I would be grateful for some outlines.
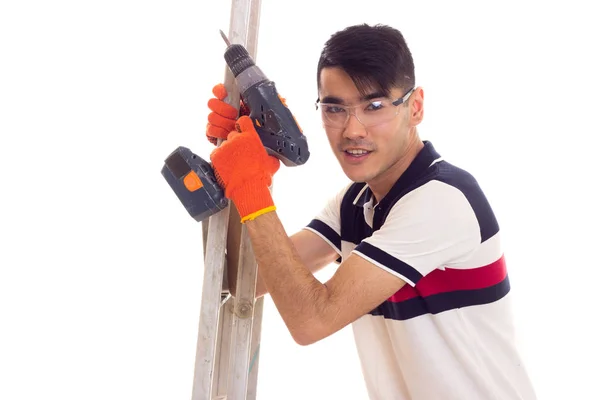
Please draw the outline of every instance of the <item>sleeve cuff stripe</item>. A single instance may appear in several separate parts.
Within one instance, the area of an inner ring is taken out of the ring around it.
[[[402,261],[397,259],[376,247],[366,242],[361,242],[354,250],[354,252],[360,253],[377,265],[393,272],[414,285],[424,276],[414,268]]]
[[[330,227],[326,224],[319,220],[315,219],[310,222],[306,228],[321,236],[325,240],[336,249],[338,253],[341,253],[341,237]]]
[[[398,277],[406,282],[413,287],[417,284],[406,277],[406,276],[402,275],[371,258],[360,252],[355,250],[351,252],[370,262],[391,274]]]

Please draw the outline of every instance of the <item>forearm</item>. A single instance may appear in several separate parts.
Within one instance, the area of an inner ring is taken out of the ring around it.
[[[317,328],[323,320],[324,309],[328,296],[327,288],[315,278],[310,270],[302,261],[291,240],[286,233],[276,213],[270,212],[246,223],[256,259],[259,267],[259,273],[265,288],[271,296],[279,312],[295,340],[299,342],[307,341],[302,337],[311,326]]]
[[[336,261],[339,256],[335,249],[325,242],[316,234],[307,230],[300,230],[293,235],[289,236],[291,243],[299,256],[303,265],[314,275],[324,267]],[[268,293],[268,292],[263,280],[261,279],[259,270],[257,281],[257,298]]]
[[[302,262],[310,271],[313,275],[323,268],[324,266],[329,264],[335,260],[330,257],[323,257],[318,254],[316,260],[314,253],[307,252],[307,244],[305,243],[297,242],[303,240],[297,236],[289,236],[295,248],[298,252],[302,260]],[[237,264],[230,263],[232,264],[228,264],[227,272],[228,274],[229,290],[234,297],[236,296]],[[255,296],[257,298],[261,297],[269,293],[265,284],[261,277],[260,268],[257,272],[257,278]],[[305,258],[302,257],[304,254]]]

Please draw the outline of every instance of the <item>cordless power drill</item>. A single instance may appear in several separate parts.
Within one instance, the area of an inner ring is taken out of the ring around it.
[[[239,44],[230,44],[221,31],[221,33],[228,46],[224,55],[225,60],[234,77],[244,104],[250,111],[249,116],[254,123],[255,128],[268,154],[277,157],[285,166],[294,166],[303,165],[310,156],[307,141],[293,115],[281,99],[273,82],[268,79],[255,63],[245,48]],[[226,207],[228,203],[223,190],[217,182],[214,172],[210,163],[193,153],[190,149],[180,146],[167,157],[161,172],[188,212],[197,221],[202,221]]]

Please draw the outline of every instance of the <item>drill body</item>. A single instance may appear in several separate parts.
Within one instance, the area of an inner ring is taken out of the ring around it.
[[[253,121],[257,132],[268,153],[278,158],[287,166],[295,166],[304,164],[310,156],[306,139],[293,115],[283,102],[275,86],[274,82],[270,81],[254,62],[244,47],[238,44],[234,44],[229,46],[225,54],[225,59],[235,78],[243,101],[250,111],[250,117]]]
[[[268,154],[277,157],[285,166],[294,166],[303,165],[310,156],[306,138],[296,120],[279,95],[275,86],[256,65],[245,48],[237,43],[228,46],[225,56],[226,63],[234,76],[243,102],[250,111],[249,115]],[[202,221],[225,208],[228,204],[224,191],[217,183],[211,164],[193,153],[190,149],[180,146],[167,157],[161,173],[190,215],[197,221]]]

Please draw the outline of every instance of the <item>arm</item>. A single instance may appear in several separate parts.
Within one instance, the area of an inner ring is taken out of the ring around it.
[[[344,196],[351,184],[348,184],[342,188],[333,196],[329,198],[326,204],[315,217],[311,224],[307,228],[299,231],[291,236],[290,239],[302,262],[308,269],[313,274],[331,263],[335,262],[341,254],[340,221],[340,208],[342,200]],[[233,265],[228,266],[228,275],[230,291],[235,298],[235,288],[237,273],[237,267]],[[256,296],[257,298],[269,293],[261,276],[259,267],[257,279]],[[239,214],[234,212],[235,219],[230,219],[230,224],[239,219]],[[239,247],[239,241],[231,244],[233,248]],[[311,226],[315,221],[317,225]],[[229,228],[233,230],[232,225]]]
[[[338,255],[336,251],[316,234],[307,230],[301,230],[293,235],[289,238],[292,245],[299,257],[303,265],[309,270],[311,274],[314,274],[337,259]],[[268,293],[267,287],[261,277],[259,268],[259,272],[257,284],[257,292],[256,296],[259,297]]]
[[[270,212],[246,223],[264,284],[295,341],[302,345],[308,345],[332,334],[376,307],[405,285],[403,280],[387,272],[356,255],[352,255],[342,263],[332,278],[325,284],[320,283],[314,276],[297,251],[292,240],[287,235],[276,213]]]
[[[313,232],[306,230],[302,230],[289,237],[290,242],[300,258],[304,266],[313,274],[333,262],[338,258],[337,252],[326,242]],[[237,270],[234,266],[228,266],[229,274],[228,278],[229,280],[230,291],[235,297]],[[269,293],[261,276],[261,269],[259,268],[257,279],[256,296],[257,298]]]
[[[420,189],[403,197],[390,212],[383,227],[361,242],[339,267],[333,277],[323,285],[312,276],[289,242],[276,213],[269,213],[246,223],[264,282],[294,339],[300,344],[309,344],[328,336],[371,311],[407,284],[415,286],[421,278],[437,268],[459,261],[470,254],[480,243],[480,231],[477,219],[469,203],[461,192],[451,186],[438,182],[431,182]]]

